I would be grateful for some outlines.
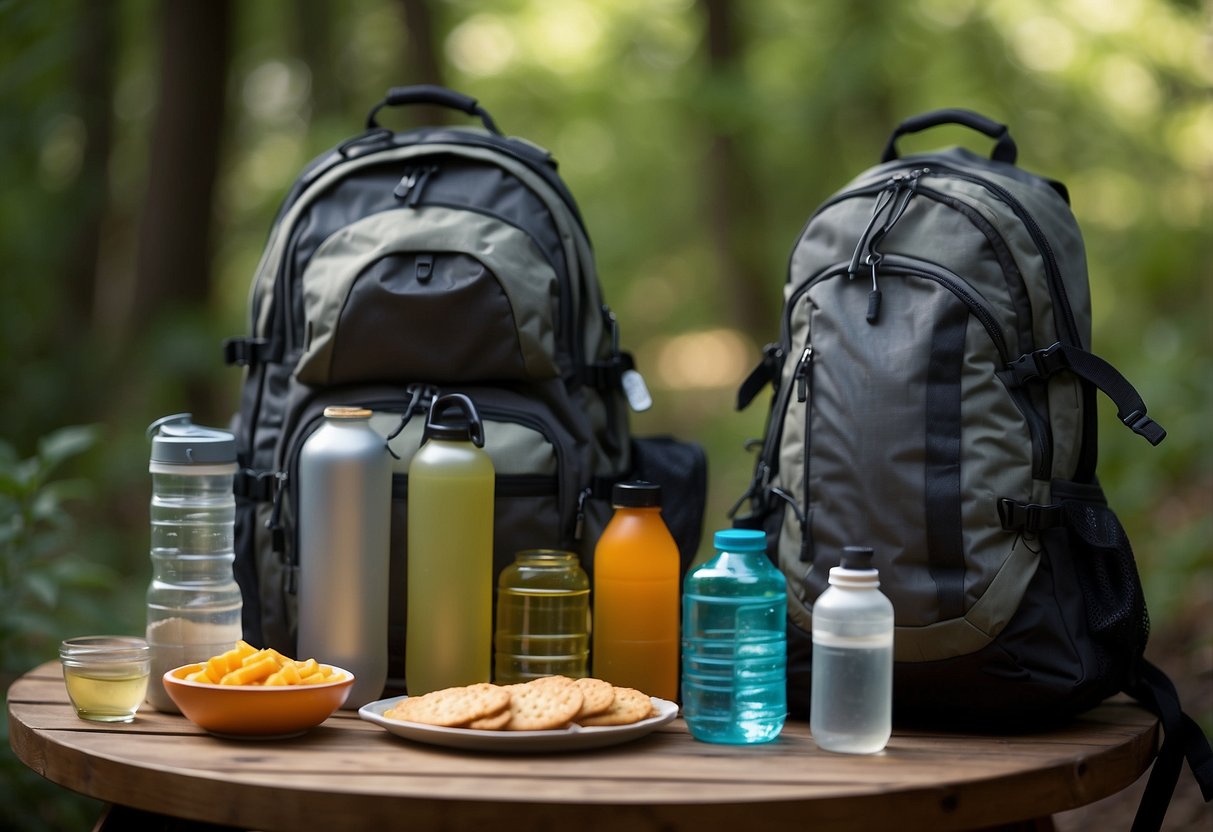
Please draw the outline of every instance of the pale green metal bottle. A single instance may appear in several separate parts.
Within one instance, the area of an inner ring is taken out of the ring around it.
[[[490,681],[492,667],[493,521],[495,469],[485,450],[482,424],[473,402],[464,394],[447,394],[436,399],[430,408],[420,448],[410,462],[408,477],[407,629],[404,678],[409,696],[440,689]]]

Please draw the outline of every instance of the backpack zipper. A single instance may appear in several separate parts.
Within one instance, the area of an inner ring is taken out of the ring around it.
[[[935,169],[936,174],[950,176],[977,184],[999,197],[1012,211],[1028,231],[1044,261],[1047,278],[1062,312],[1061,319],[1064,325],[1067,342],[1075,346],[1082,346],[1077,325],[1055,254],[1048,239],[1033,215],[1008,189],[986,178],[944,165]]]
[[[866,319],[870,325],[878,321],[882,298],[877,279],[879,265],[883,257],[877,246],[904,215],[916,192],[918,179],[931,170],[925,167],[897,173],[891,178],[877,196],[871,219],[857,242],[848,269],[848,275],[855,277],[863,266],[867,266],[871,274],[871,282]],[[888,215],[883,224],[877,227],[877,221],[887,208]]]
[[[400,181],[393,191],[393,195],[408,207],[413,208],[417,206],[426,185],[431,176],[440,169],[437,165],[432,164],[411,168],[407,168]]]
[[[803,511],[796,512],[802,535],[799,558],[802,563],[812,563],[814,559],[814,548],[812,534],[812,508],[809,498],[811,453],[811,416],[813,408],[812,397],[812,375],[814,351],[811,341],[812,337],[812,325],[810,320],[807,342],[793,376],[796,380],[797,390],[797,401],[805,403],[802,474],[803,480]]]

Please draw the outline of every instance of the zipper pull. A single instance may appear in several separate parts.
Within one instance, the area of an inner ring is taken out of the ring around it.
[[[922,176],[930,172],[930,168],[919,168],[892,176],[878,196],[873,207],[872,215],[854,250],[848,269],[848,274],[853,278],[859,271],[862,264],[870,264],[872,255],[881,241],[902,217],[916,192],[918,179]],[[888,214],[881,228],[876,228],[879,218],[888,208]],[[879,299],[874,303],[879,308]]]
[[[420,171],[416,168],[406,168],[405,172],[393,192],[394,196],[398,199],[403,200],[407,198],[411,190],[416,184]]]
[[[807,401],[808,395],[808,378],[812,360],[813,350],[812,345],[807,345],[798,362],[794,375],[797,385],[797,398],[798,402],[803,402]]]
[[[873,232],[880,217],[884,211],[893,201],[900,187],[900,182],[894,177],[889,183],[878,195],[875,201],[870,219],[860,236],[855,247],[848,269],[849,276],[853,278],[858,272],[865,254],[868,250],[869,239]]]
[[[406,204],[409,207],[416,207],[419,202],[423,191],[430,178],[437,170],[437,166],[433,165],[429,165],[422,168],[417,180],[409,190],[408,198]]]
[[[584,507],[586,501],[592,494],[592,489],[588,487],[579,492],[577,503],[577,508],[574,535],[574,540],[579,542],[582,538],[584,529],[585,510]]]
[[[879,316],[882,298],[882,293],[878,287],[877,280],[878,265],[882,259],[882,255],[874,251],[868,255],[867,262],[871,271],[872,287],[868,297],[868,305],[866,319],[869,324],[875,324]]]
[[[404,201],[408,207],[416,207],[420,199],[425,185],[429,179],[438,169],[436,165],[426,165],[406,169],[401,179],[394,189],[393,193],[396,198]]]

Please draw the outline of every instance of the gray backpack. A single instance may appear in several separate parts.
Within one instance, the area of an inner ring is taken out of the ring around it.
[[[240,409],[233,422],[243,467],[237,481],[236,576],[244,595],[244,637],[256,644],[293,652],[296,632],[296,467],[300,448],[330,404],[367,406],[394,455],[389,618],[389,689],[403,687],[407,546],[407,471],[431,403],[440,393],[461,392],[473,399],[484,424],[485,447],[496,468],[494,567],[499,573],[522,548],[559,548],[576,550],[592,575],[594,545],[610,514],[611,485],[625,478],[662,483],[669,497],[663,513],[680,546],[685,568],[697,551],[706,495],[706,459],[699,446],[669,438],[635,438],[629,431],[627,406],[646,407],[647,394],[628,353],[621,351],[617,321],[602,297],[589,241],[577,208],[548,152],[524,140],[503,136],[477,101],[441,87],[395,87],[369,114],[366,131],[321,156],[302,172],[280,209],[252,285],[249,336],[227,341],[227,361],[246,367]],[[378,126],[380,108],[421,103],[446,106],[481,118],[485,129],[439,127],[397,132]]]
[[[1005,126],[968,111],[946,109],[907,120],[892,133],[881,164],[861,174],[813,213],[791,253],[780,337],[738,393],[743,408],[769,383],[773,404],[739,525],[765,529],[789,584],[789,702],[807,714],[810,685],[812,608],[846,545],[873,546],[883,588],[895,607],[895,717],[991,727],[1035,725],[1085,709],[1124,689],[1148,702],[1170,683],[1142,659],[1149,624],[1129,541],[1096,481],[1096,389],[1112,397],[1121,421],[1155,445],[1165,436],[1125,378],[1090,351],[1090,299],[1083,243],[1063,186],[1015,167],[1016,147]],[[970,127],[996,140],[991,160],[958,148],[899,159],[895,141],[903,135],[950,122]],[[1190,732],[1177,719],[1166,726],[1168,742]]]

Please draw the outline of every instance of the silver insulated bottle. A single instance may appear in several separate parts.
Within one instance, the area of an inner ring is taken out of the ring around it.
[[[387,677],[388,588],[391,496],[391,462],[384,438],[370,426],[371,411],[353,407],[327,407],[323,423],[302,446],[298,468],[299,515],[298,658],[311,658],[352,671],[356,680],[343,708],[354,709],[381,697]]]

